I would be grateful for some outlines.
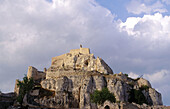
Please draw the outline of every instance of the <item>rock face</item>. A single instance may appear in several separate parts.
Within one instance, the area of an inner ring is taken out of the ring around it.
[[[6,109],[10,106],[13,105],[14,101],[16,97],[15,93],[0,93],[0,109]]]
[[[142,78],[140,78],[137,82],[139,87],[143,86],[147,86],[151,88],[151,84],[149,83],[150,82]]]
[[[149,90],[144,90],[143,92],[147,99],[149,104],[152,105],[158,105],[163,104],[162,101],[162,99],[161,94],[154,89],[152,88],[147,89]]]
[[[119,103],[112,103],[108,101],[106,101],[103,105],[103,106],[100,105],[99,104],[98,109],[105,109],[109,107],[111,109],[170,109],[168,107],[159,105],[155,105],[149,106],[145,104],[141,105],[140,105],[133,103],[126,103],[128,102],[124,103],[123,102]]]
[[[96,90],[100,90],[106,86],[110,92],[114,94],[117,102],[128,102],[129,98],[129,93],[131,89],[140,90],[142,86],[147,86],[147,89],[142,89],[142,92],[150,105],[162,105],[162,101],[161,94],[151,87],[151,84],[146,80],[142,78],[135,80],[130,78],[126,75],[122,73],[117,74],[113,74],[112,69],[99,57],[95,58],[93,54],[90,54],[90,50],[88,48],[84,48],[80,47],[80,49],[76,49],[72,50],[68,53],[52,58],[52,62],[49,69],[42,72],[38,71],[35,67],[29,67],[27,76],[32,78],[40,83],[40,87],[35,87],[25,98],[27,99],[26,102],[27,105],[42,106],[49,108],[88,108],[90,109],[99,108],[98,106],[90,101],[90,95]],[[115,104],[111,104],[119,107],[121,107]]]

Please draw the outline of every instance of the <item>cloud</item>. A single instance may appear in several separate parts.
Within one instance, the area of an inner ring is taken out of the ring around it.
[[[165,4],[170,5],[170,1],[168,0],[162,0],[162,2],[167,3]]]
[[[157,1],[152,4],[147,4],[151,2],[152,1],[147,1],[143,0],[145,1],[141,0],[131,0],[131,1],[127,6],[127,11],[130,13],[137,14],[138,15],[144,13],[149,14],[157,12],[162,13],[167,12],[167,10],[164,6],[160,1]]]
[[[138,78],[139,76],[139,75],[132,72],[128,73],[128,76],[134,79]]]
[[[93,45],[95,41],[103,41],[99,44],[104,43],[102,36],[106,34],[101,31],[106,31],[107,33],[112,29],[114,16],[110,11],[98,5],[92,0],[71,0],[73,1],[65,0],[53,0],[53,2],[48,2],[44,0],[30,0],[28,1],[18,0],[16,1],[1,1],[0,8],[0,15],[3,17],[0,17],[1,22],[0,25],[0,72],[2,76],[0,78],[2,84],[7,80],[13,81],[13,87],[16,78],[22,78],[27,71],[27,67],[31,65],[37,67],[41,70],[44,67],[49,67],[50,65],[51,58],[69,51],[71,49],[77,48],[80,44]],[[1,85],[2,91],[6,91],[6,87],[2,88],[5,85]],[[9,90],[13,90],[13,88],[9,88]],[[105,37],[107,38],[111,36]]]
[[[169,23],[170,25],[170,17],[168,16],[162,16],[162,14],[158,13],[153,14],[155,15],[145,15],[141,18],[142,17],[131,17],[127,18],[126,22],[122,22],[120,25],[120,30],[123,31],[127,31],[128,34],[137,38],[142,38],[140,37],[146,38],[151,41],[158,41],[162,42],[166,40],[166,42],[169,42],[170,40],[170,33],[168,29],[170,28]]]
[[[153,74],[145,74],[144,77],[148,79],[148,80],[154,84],[159,84],[159,83],[163,84],[168,81],[168,79],[170,76],[170,72],[166,70],[162,70]]]

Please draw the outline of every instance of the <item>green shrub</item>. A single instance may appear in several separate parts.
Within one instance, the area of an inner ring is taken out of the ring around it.
[[[109,88],[103,88],[101,91],[97,90],[95,90],[93,94],[90,95],[91,101],[94,103],[98,104],[102,104],[107,100],[111,102],[115,102],[116,100],[114,94],[110,93],[108,89]]]
[[[24,97],[26,93],[27,93],[33,88],[34,84],[33,78],[27,78],[26,74],[25,77],[24,76],[23,81],[16,80],[18,81],[17,87],[19,87],[19,94],[17,98],[17,100],[20,104],[22,107],[23,99]]]
[[[139,78],[134,79],[134,81],[137,81],[141,78],[137,77]]]
[[[130,103],[134,102],[138,104],[142,105],[143,103],[148,104],[148,103],[146,99],[141,90],[131,89],[130,94],[129,92],[129,96],[130,96],[128,100]]]
[[[150,88],[146,85],[142,85],[140,88],[140,90],[148,90]]]
[[[126,74],[124,75],[128,77],[128,74]]]
[[[132,82],[128,82],[128,85],[132,87],[134,87],[134,84],[136,83]]]
[[[122,101],[116,101],[116,103],[120,103]]]

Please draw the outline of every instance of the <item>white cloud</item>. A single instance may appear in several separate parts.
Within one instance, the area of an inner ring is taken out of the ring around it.
[[[145,15],[141,18],[137,17],[138,18],[134,17],[131,17],[127,18],[126,22],[122,22],[120,25],[120,30],[123,31],[127,31],[128,34],[139,38],[141,37],[145,37],[149,40],[154,41],[152,40],[163,41],[167,40],[165,41],[169,42],[170,40],[170,30],[169,32],[170,25],[169,27],[170,23],[170,17],[168,16],[162,16],[162,14],[158,13],[153,14],[155,15]],[[166,43],[161,43],[164,44]]]
[[[128,76],[134,79],[138,78],[139,76],[139,75],[132,72],[128,73]]]
[[[147,5],[146,3],[150,2],[152,1],[149,1],[145,2],[147,1],[137,0],[131,0],[131,1],[127,6],[127,11],[130,13],[136,14],[140,14],[144,13],[149,14],[157,12],[162,13],[167,12],[167,10],[164,6],[160,1],[157,1],[152,4]]]
[[[44,0],[34,0],[22,1],[24,0],[11,1],[5,0],[7,1],[1,1],[0,8],[0,50],[0,72],[2,76],[0,78],[1,81],[5,81],[7,78],[12,80],[14,86],[15,79],[23,77],[23,74],[27,71],[27,67],[31,65],[43,69],[43,67],[48,67],[51,59],[51,57],[67,52],[71,49],[77,48],[80,43],[88,45],[93,45],[94,41],[99,41],[103,40],[102,35],[106,35],[101,31],[110,31],[113,25],[112,22],[114,18],[110,11],[100,6],[91,0],[55,0],[52,2],[48,2]],[[2,89],[3,92],[7,89]],[[14,90],[11,87],[10,90]],[[105,42],[100,42],[100,44],[103,43]],[[114,27],[112,30],[114,31]],[[0,82],[1,84],[4,82]]]
[[[147,78],[151,83],[156,84],[160,84],[161,83],[162,84],[169,80],[170,76],[170,72],[166,70],[161,70],[161,71],[151,74],[146,74],[145,73],[144,78]]]

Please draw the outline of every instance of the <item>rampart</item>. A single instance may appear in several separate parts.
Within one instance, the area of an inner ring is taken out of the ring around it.
[[[40,80],[45,78],[46,77],[46,73],[44,72],[39,71],[35,68],[31,66],[28,67],[27,77],[30,78],[32,77],[34,80]]]
[[[80,49],[74,49],[70,50],[70,53],[73,54],[80,54],[78,53],[83,54],[90,54],[90,49],[88,48],[81,48],[80,46]]]

